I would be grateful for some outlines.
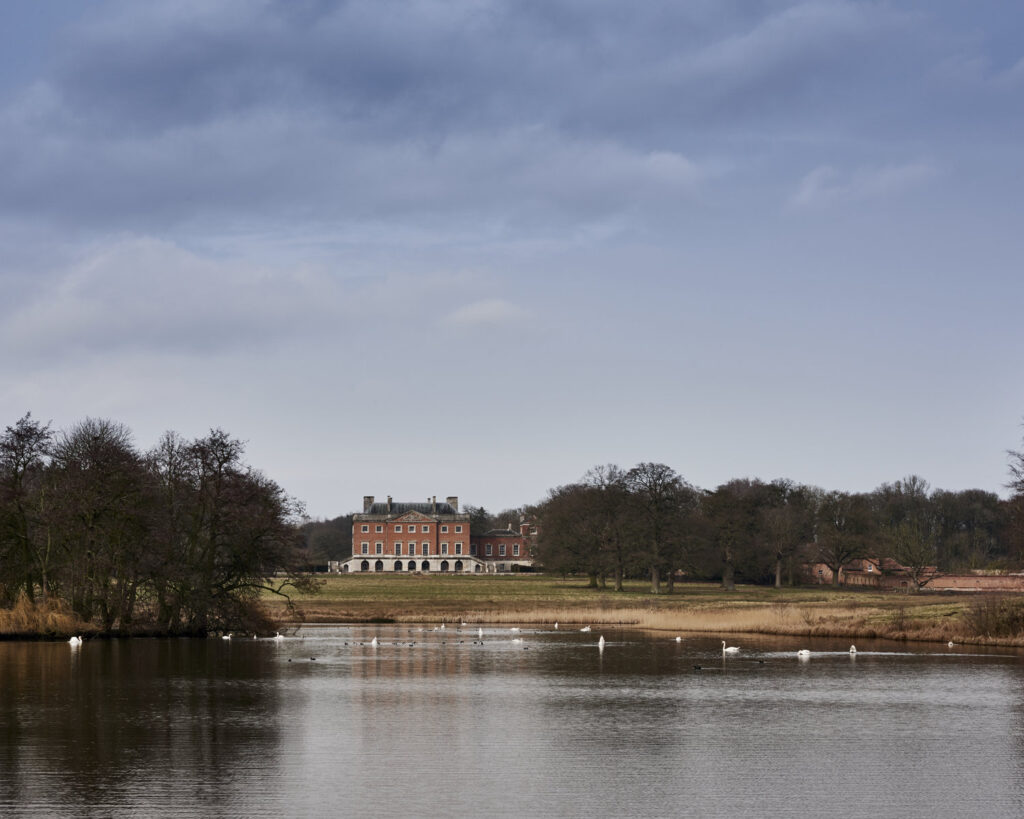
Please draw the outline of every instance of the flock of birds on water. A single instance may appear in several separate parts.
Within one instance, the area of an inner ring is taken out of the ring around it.
[[[739,646],[729,646],[726,641],[721,640],[723,657],[737,655],[741,650]],[[83,643],[83,637],[81,635],[69,637],[68,643],[73,648],[79,648]],[[813,653],[808,649],[801,649],[796,652],[797,659],[808,661]],[[357,644],[376,648],[383,645],[375,635],[368,643]],[[606,641],[602,634],[596,645],[602,653],[605,649]],[[479,644],[483,645],[484,632],[482,627],[477,627],[477,633]],[[286,637],[277,631],[274,636],[269,639],[275,642],[283,641]],[[524,644],[524,638],[514,635],[511,639],[513,644]],[[850,645],[848,652],[852,657],[858,653],[856,645]],[[521,633],[521,628],[512,626],[509,630],[510,634],[517,635]],[[447,628],[443,622],[439,627],[430,629],[431,632],[443,631]],[[583,633],[590,633],[593,629],[588,625],[578,629]],[[232,633],[228,632],[222,635],[223,641],[232,639]],[[684,638],[680,636],[675,636],[674,641],[680,644]],[[946,646],[952,648],[956,645],[951,639]],[[703,670],[703,666],[694,664],[694,670]],[[559,630],[559,622],[554,622],[554,629]],[[765,664],[765,659],[758,659],[758,663]],[[462,622],[461,627],[466,628],[468,623]],[[252,639],[259,639],[257,634],[253,634]],[[416,644],[414,640],[407,645],[413,646]],[[317,657],[310,657],[310,660],[315,661]],[[478,641],[473,641],[474,646]],[[344,645],[348,646],[347,640]]]

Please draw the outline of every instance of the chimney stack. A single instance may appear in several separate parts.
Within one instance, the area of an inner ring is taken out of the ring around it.
[[[374,502],[374,496],[364,496],[363,503],[363,513],[369,513],[372,506]]]
[[[389,494],[389,496],[387,496],[387,512],[390,514],[392,510],[392,498]]]
[[[452,507],[455,512],[458,512],[458,496],[448,496],[447,499],[447,503]]]

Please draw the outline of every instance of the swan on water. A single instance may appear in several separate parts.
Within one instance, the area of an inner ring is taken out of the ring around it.
[[[559,623],[556,621],[554,624],[554,629],[557,630],[558,630],[559,626]]]
[[[857,653],[857,649],[855,645],[851,645],[849,649],[849,653],[851,654],[855,654]]]
[[[517,633],[521,631],[522,630],[518,627],[511,627],[509,632],[516,633]]]
[[[599,647],[603,649],[606,643],[605,639],[602,634],[599,639],[598,644]]]
[[[585,626],[580,629],[581,632],[589,632],[591,631],[591,627],[589,626]]]
[[[722,649],[723,653],[735,654],[740,651],[739,647],[733,646],[727,646],[726,641],[722,639]]]
[[[279,632],[276,632],[274,637],[272,639],[276,641],[280,641],[285,639],[283,635]]]
[[[682,642],[682,640],[681,636],[677,636],[675,639],[676,642]]]
[[[379,645],[377,637],[375,636],[371,641],[370,645],[374,647],[376,647]]]
[[[222,635],[222,639],[225,640],[229,640],[231,639],[231,635],[232,634],[229,633]]]
[[[955,645],[954,643],[951,639],[947,644],[949,648],[955,647],[953,646]]]
[[[483,632],[482,627],[478,627],[478,637],[481,638],[483,637]]]
[[[798,650],[797,655],[800,658],[809,658],[811,654],[810,650],[804,649],[800,649],[802,650]]]
[[[523,643],[523,638],[515,637],[517,638],[512,638],[512,642],[515,643]]]
[[[67,642],[72,646],[80,646],[83,641],[81,636],[73,636]]]

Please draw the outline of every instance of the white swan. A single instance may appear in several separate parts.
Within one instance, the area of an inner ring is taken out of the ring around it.
[[[950,648],[954,647],[955,643],[951,640],[947,644],[949,648]]]
[[[379,645],[377,637],[375,636],[371,641],[370,645],[374,647],[376,647]]]
[[[276,641],[281,641],[285,639],[283,635],[279,632],[276,632],[274,637],[272,639]]]
[[[677,636],[674,640],[678,643],[683,641],[682,640],[681,636]]]
[[[512,642],[515,643],[523,643],[523,638],[517,638],[519,637],[515,638],[512,638]]]
[[[478,627],[478,637],[481,638],[483,637],[483,632],[482,627]]]
[[[557,630],[558,630],[559,626],[559,623],[556,621],[554,624],[554,629]]]
[[[68,641],[69,645],[74,646],[78,646],[82,645],[83,641],[81,636],[72,636]]]
[[[811,653],[808,649],[802,649],[797,651],[797,656],[800,658],[805,659],[810,657]]]
[[[849,649],[849,653],[851,654],[855,654],[857,653],[857,649],[855,645],[851,645]]]
[[[605,639],[602,634],[599,639],[598,643],[598,647],[602,649],[605,647]]]
[[[516,633],[517,633],[521,631],[522,630],[518,627],[511,627],[509,632]]]
[[[581,632],[589,632],[591,631],[591,627],[589,626],[585,626],[580,629]]]
[[[739,647],[733,646],[727,646],[726,641],[722,639],[722,649],[723,653],[734,654],[740,651]]]
[[[222,639],[225,640],[229,640],[231,639],[231,635],[232,634],[229,633],[222,635]]]

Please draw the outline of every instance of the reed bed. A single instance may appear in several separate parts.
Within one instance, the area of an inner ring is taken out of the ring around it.
[[[61,600],[48,600],[38,603],[30,601],[23,592],[12,607],[8,609],[0,609],[0,635],[11,638],[64,637],[91,631],[90,627],[71,612]]]

